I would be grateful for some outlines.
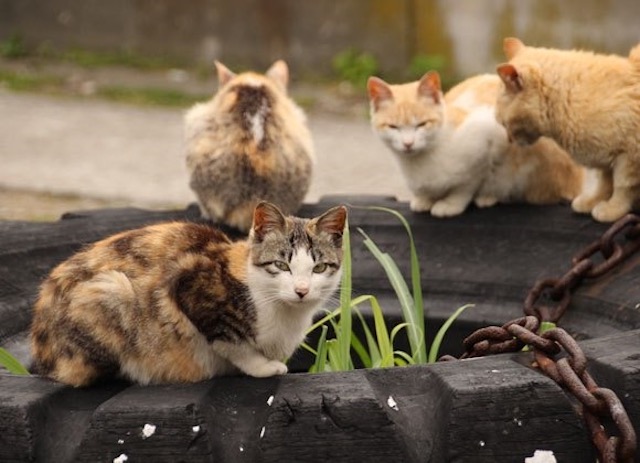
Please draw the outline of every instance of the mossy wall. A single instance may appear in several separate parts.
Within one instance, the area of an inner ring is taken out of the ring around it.
[[[503,36],[516,35],[531,43],[562,48],[577,46],[624,54],[639,40],[640,4],[637,0],[439,0],[193,0],[186,2],[168,0],[0,0],[0,42],[19,36],[29,48],[59,51],[78,48],[98,52],[124,52],[142,56],[159,57],[181,65],[207,64],[217,58],[236,67],[263,68],[275,59],[284,57],[299,76],[330,76],[333,72],[332,59],[341,52],[350,49],[371,54],[378,64],[379,74],[391,78],[408,78],[412,65],[414,74],[432,63],[451,76],[461,77],[480,72],[491,72],[502,59],[501,44]]]

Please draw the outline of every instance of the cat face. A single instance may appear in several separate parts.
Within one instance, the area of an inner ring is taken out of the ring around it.
[[[250,235],[251,247],[251,259],[248,272],[248,284],[257,305],[268,303],[304,310],[314,309],[326,302],[338,287],[341,275],[342,245],[341,239],[346,219],[346,208],[338,207],[331,209],[318,218],[308,220],[283,216],[278,208],[268,203],[260,203],[255,210],[253,227]]]
[[[371,121],[373,129],[384,143],[398,155],[411,155],[429,150],[435,143],[444,119],[444,108],[442,104],[442,95],[438,73],[432,72],[426,74],[420,81],[401,85],[390,85],[376,77],[370,77],[368,83],[368,90],[371,107]]]
[[[520,145],[529,145],[534,143],[542,136],[548,133],[548,123],[545,108],[542,76],[539,68],[533,63],[519,63],[515,64],[511,62],[498,66],[497,72],[505,86],[497,99],[496,106],[496,118],[506,129],[510,140],[514,141]],[[520,41],[507,39],[505,43],[505,52],[508,57],[514,57],[521,53],[525,46]]]

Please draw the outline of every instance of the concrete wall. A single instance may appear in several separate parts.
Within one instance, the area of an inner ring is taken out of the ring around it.
[[[626,53],[631,45],[640,41],[640,3],[636,0],[452,0],[86,0],[0,0],[0,41],[17,34],[31,47],[46,46],[53,49],[80,48],[98,51],[124,50],[146,55],[166,57],[186,64],[207,63],[217,58],[235,66],[263,68],[277,58],[284,57],[297,73],[327,75],[331,70],[331,60],[338,53],[351,47],[375,55],[383,73],[400,75],[417,53],[444,55],[450,70],[459,75],[490,71],[501,59],[500,42],[505,35],[517,35],[530,42],[559,47],[583,46],[603,51]]]

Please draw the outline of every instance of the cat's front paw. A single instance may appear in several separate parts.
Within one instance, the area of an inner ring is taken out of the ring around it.
[[[487,196],[480,196],[475,198],[474,202],[477,207],[484,208],[493,206],[497,204],[498,202],[498,198],[493,196]]]
[[[613,222],[623,217],[626,213],[630,212],[630,208],[625,206],[625,205],[613,203],[612,201],[604,201],[599,203],[595,206],[591,212],[593,218],[600,222]]]
[[[431,209],[431,215],[438,217],[450,217],[458,215],[462,213],[467,208],[467,203],[453,202],[444,200],[440,200],[435,203]]]
[[[270,360],[257,366],[247,373],[252,376],[262,378],[286,374],[288,370],[287,366],[283,363],[279,361],[275,360]]]
[[[413,197],[410,202],[410,209],[415,212],[427,212],[432,208],[433,203],[430,199],[421,197]]]
[[[591,196],[584,195],[580,195],[572,200],[571,206],[574,212],[585,214],[591,213],[594,208],[598,202],[598,200]]]

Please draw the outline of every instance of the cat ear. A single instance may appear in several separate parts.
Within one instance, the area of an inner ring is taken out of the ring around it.
[[[432,99],[436,103],[440,102],[442,96],[441,85],[440,77],[437,71],[429,71],[420,79],[418,87],[418,95],[426,97]]]
[[[393,100],[393,94],[388,84],[383,80],[374,76],[368,77],[367,85],[367,89],[370,100],[376,110],[379,109],[380,105],[384,102]]]
[[[508,60],[511,60],[519,51],[525,47],[524,43],[520,40],[516,38],[512,37],[506,37],[503,42],[503,50],[505,55]]]
[[[338,206],[330,209],[316,219],[315,220],[315,229],[317,233],[323,232],[332,236],[333,240],[336,245],[341,245],[341,241],[347,218],[347,208],[344,206]]]
[[[255,209],[251,234],[254,240],[260,241],[270,232],[276,230],[282,231],[285,227],[285,217],[278,207],[268,202],[264,201],[258,204]]]
[[[282,89],[286,89],[288,85],[289,77],[289,70],[286,62],[282,60],[278,60],[267,70],[266,75],[280,85]]]
[[[523,84],[522,79],[516,68],[512,64],[506,63],[507,64],[502,64],[497,67],[497,72],[500,77],[509,91],[516,93],[523,89]]]
[[[237,75],[229,70],[225,65],[220,62],[216,60],[215,62],[214,62],[217,70],[219,87],[222,87]]]

